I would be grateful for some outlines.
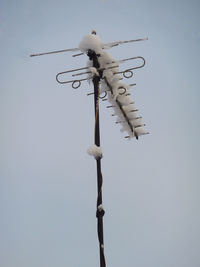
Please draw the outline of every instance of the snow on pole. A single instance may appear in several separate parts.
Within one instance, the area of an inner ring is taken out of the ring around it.
[[[103,155],[101,147],[99,147],[94,144],[95,145],[90,146],[87,151],[87,152],[91,157],[92,155],[95,159],[99,159],[102,158],[102,154]]]

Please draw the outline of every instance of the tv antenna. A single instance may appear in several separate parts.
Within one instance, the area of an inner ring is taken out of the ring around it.
[[[76,89],[80,87],[82,82],[88,81],[92,80],[95,91],[86,95],[94,95],[95,124],[94,131],[94,144],[88,149],[88,153],[96,159],[97,173],[97,203],[96,207],[97,229],[99,243],[100,259],[100,267],[106,267],[106,263],[104,253],[103,219],[103,217],[105,212],[102,203],[102,193],[103,179],[101,169],[101,165],[102,151],[100,145],[99,107],[99,100],[105,101],[107,100],[111,103],[106,108],[113,108],[115,112],[111,115],[117,117],[116,124],[121,124],[122,127],[121,132],[127,132],[128,134],[125,138],[130,139],[134,137],[137,139],[142,135],[148,134],[144,128],[145,124],[142,123],[142,117],[137,115],[138,110],[130,96],[130,87],[137,85],[134,83],[128,85],[121,81],[125,78],[129,78],[133,77],[133,72],[138,69],[143,68],[145,64],[145,59],[141,56],[132,57],[119,60],[116,60],[106,52],[107,49],[124,44],[148,40],[148,38],[130,40],[126,41],[119,41],[108,43],[103,43],[94,29],[91,34],[85,36],[82,40],[78,48],[65,49],[61,50],[40,53],[29,55],[32,57],[47,55],[66,52],[80,52],[72,56],[75,57],[86,54],[89,58],[87,66],[75,69],[60,72],[56,75],[56,79],[59,84],[71,84],[72,88]],[[126,62],[137,63],[137,65],[132,66],[120,71],[119,66]],[[65,79],[66,75],[70,75],[70,79]]]

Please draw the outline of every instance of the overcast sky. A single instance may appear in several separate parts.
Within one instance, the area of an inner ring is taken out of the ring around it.
[[[127,141],[112,116],[112,111],[105,108],[108,103],[100,102],[101,145],[103,150],[102,171],[104,179],[103,192],[103,202],[106,213],[104,219],[105,251],[107,266],[123,267],[128,266],[147,267],[200,267],[200,237],[199,190],[199,136],[200,132],[199,109],[200,15],[200,2],[196,0],[173,0],[166,1],[148,0],[96,0],[75,1],[0,0],[0,48],[1,68],[0,103],[0,267],[90,267],[99,266],[99,252],[97,239],[95,210],[96,202],[96,163],[86,152],[88,147],[93,144],[94,112],[93,96],[86,96],[93,88],[85,82],[78,90],[73,90],[70,85],[59,85],[54,78],[58,72],[86,66],[87,56],[74,58],[68,53],[32,58],[28,56],[33,53],[77,47],[83,36],[95,29],[104,42],[149,37],[148,41],[120,46],[108,51],[117,59],[142,55],[146,60],[145,67],[136,71],[134,77],[125,82],[138,84],[130,91],[150,135],[143,136],[138,140]]]

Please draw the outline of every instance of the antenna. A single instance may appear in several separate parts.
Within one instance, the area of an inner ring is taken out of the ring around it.
[[[67,49],[52,51],[39,53],[35,54],[31,54],[30,57],[32,57],[46,55],[59,53],[68,52],[75,52],[81,50],[78,48],[69,48],[71,49]],[[135,42],[148,40],[148,38],[142,38],[144,39],[139,39],[124,41],[118,41],[110,43],[105,43],[104,46],[106,48],[111,48],[115,46],[132,42]],[[72,56],[77,56],[85,54],[83,53],[79,53],[81,54],[74,55]],[[96,35],[95,31],[91,31],[93,32],[91,33]]]
[[[137,85],[134,83],[127,85],[122,79],[128,79],[133,77],[135,70],[145,67],[145,59],[141,56],[132,57],[123,59],[116,60],[109,55],[105,50],[123,44],[147,40],[148,38],[130,40],[126,41],[120,41],[109,43],[103,43],[97,35],[94,29],[92,33],[84,37],[78,48],[67,49],[41,53],[29,55],[32,57],[65,52],[71,52],[80,51],[80,53],[73,55],[74,57],[86,54],[89,58],[88,66],[59,72],[56,76],[56,81],[60,84],[71,84],[73,89],[77,89],[81,86],[82,82],[92,80],[94,89],[94,91],[86,95],[94,95],[95,124],[94,127],[94,144],[88,150],[88,154],[92,155],[96,160],[97,172],[97,203],[96,207],[97,229],[99,243],[100,259],[100,267],[106,267],[104,251],[103,218],[105,212],[102,203],[102,194],[103,178],[101,168],[102,151],[100,145],[99,105],[99,101],[109,101],[110,105],[106,108],[112,108],[115,112],[111,115],[116,117],[116,124],[121,124],[122,127],[121,132],[125,131],[128,135],[124,138],[129,139],[134,137],[137,139],[142,135],[148,134],[144,128],[145,124],[142,123],[142,117],[137,114],[138,110],[130,96],[130,87]],[[121,70],[120,71],[121,63],[123,67],[123,63],[129,63],[132,65]]]

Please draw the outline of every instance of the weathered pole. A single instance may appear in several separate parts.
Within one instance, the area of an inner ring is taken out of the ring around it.
[[[106,267],[104,252],[104,248],[103,227],[103,217],[105,212],[104,211],[102,205],[102,188],[103,180],[101,170],[101,157],[96,158],[97,174],[97,195],[98,193],[97,200],[97,209],[96,213],[97,221],[97,227],[99,243],[100,257],[100,267]],[[96,146],[100,147],[100,135],[99,114],[99,85],[100,77],[96,75],[95,74],[93,78],[94,92],[94,99],[95,119],[95,134],[94,138],[95,144]],[[88,54],[89,59],[93,61],[93,67],[97,69],[98,70],[100,66],[98,60],[98,56],[94,51],[90,50],[89,49]]]

